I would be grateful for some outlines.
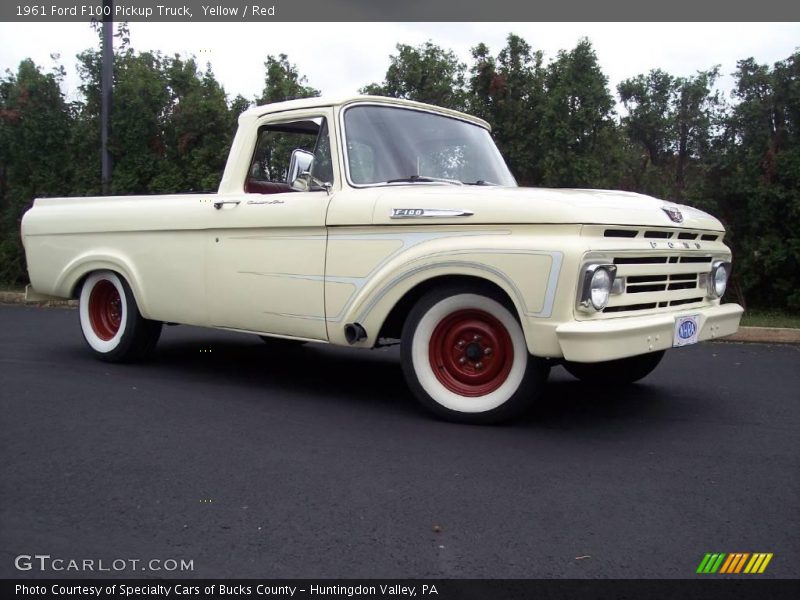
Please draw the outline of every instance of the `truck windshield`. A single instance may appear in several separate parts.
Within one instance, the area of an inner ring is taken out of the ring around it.
[[[353,184],[364,185],[388,183],[459,184],[515,186],[516,182],[505,164],[488,131],[477,125],[451,117],[405,108],[368,105],[358,105],[345,110],[344,121],[349,177]]]

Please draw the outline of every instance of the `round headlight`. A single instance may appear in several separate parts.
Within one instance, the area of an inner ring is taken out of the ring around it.
[[[729,277],[729,270],[727,264],[723,263],[718,263],[714,265],[711,276],[711,288],[712,296],[718,298],[722,297],[726,290],[728,277]]]
[[[606,307],[608,303],[610,293],[613,281],[612,277],[608,271],[604,268],[600,267],[595,270],[591,278],[590,285],[590,300],[593,307],[599,311]]]

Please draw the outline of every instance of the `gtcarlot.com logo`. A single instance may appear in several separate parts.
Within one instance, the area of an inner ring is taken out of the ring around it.
[[[80,559],[55,557],[43,554],[19,555],[14,559],[15,568],[20,571],[60,572],[64,571],[73,572],[116,572],[129,571],[140,572],[144,571],[163,572],[194,571],[193,560],[177,559],[150,559],[128,558],[104,559],[84,558]]]
[[[773,557],[773,553],[706,553],[696,571],[697,574],[763,574]]]

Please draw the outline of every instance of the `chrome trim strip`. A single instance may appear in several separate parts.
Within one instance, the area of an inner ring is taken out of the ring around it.
[[[449,209],[427,208],[392,208],[389,215],[391,219],[437,218],[442,218],[465,217],[473,216],[475,212],[464,209]]]

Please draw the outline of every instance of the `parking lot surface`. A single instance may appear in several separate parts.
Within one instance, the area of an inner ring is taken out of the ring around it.
[[[412,399],[401,374],[398,349],[359,351],[309,344],[293,348],[265,345],[255,336],[187,327],[166,327],[152,362],[117,366],[96,361],[85,349],[74,310],[0,306],[0,452],[0,577],[105,576],[110,574],[18,571],[13,562],[19,554],[45,554],[66,559],[192,560],[190,572],[122,571],[111,576],[382,578],[691,578],[706,552],[774,552],[764,578],[800,576],[800,392],[800,346],[721,343],[705,344],[669,352],[659,368],[640,384],[623,389],[599,389],[579,383],[559,367],[553,369],[545,397],[536,410],[512,424],[488,427],[456,425],[431,419]]]

